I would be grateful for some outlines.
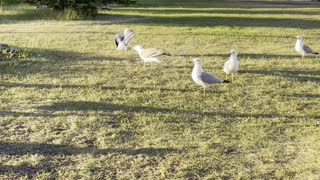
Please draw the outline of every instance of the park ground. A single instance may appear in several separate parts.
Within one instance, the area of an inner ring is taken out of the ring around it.
[[[320,57],[310,56],[303,59],[294,51],[296,36],[301,35],[309,46],[320,51],[320,6],[315,3],[236,2],[200,0],[195,3],[190,0],[148,0],[144,0],[132,7],[116,7],[110,12],[102,10],[97,20],[65,21],[55,21],[47,17],[43,9],[36,10],[29,6],[3,6],[0,11],[0,43],[4,43],[32,52],[32,56],[24,59],[9,59],[0,61],[0,179],[183,179],[202,179],[206,178],[229,179],[320,179]],[[201,87],[191,81],[192,58],[203,57],[205,70],[217,76],[225,78],[222,67],[231,49],[236,49],[239,53],[240,71],[231,84],[216,85],[204,95]],[[131,44],[167,50],[173,57],[162,57],[163,63],[145,67],[134,51],[115,52],[114,35],[122,30],[128,26],[137,33]]]

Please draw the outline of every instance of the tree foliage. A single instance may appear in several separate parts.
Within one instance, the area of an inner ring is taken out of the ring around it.
[[[80,16],[96,16],[99,8],[108,8],[108,5],[114,3],[124,5],[128,5],[133,4],[136,2],[132,0],[24,0],[25,2],[36,5],[44,5],[55,10],[57,10],[62,11],[67,9],[70,10],[70,9],[74,11]]]

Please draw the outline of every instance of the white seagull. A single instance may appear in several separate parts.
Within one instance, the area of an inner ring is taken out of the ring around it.
[[[150,62],[161,63],[161,61],[157,58],[162,55],[172,56],[168,53],[164,52],[164,51],[151,48],[149,49],[145,49],[140,45],[138,45],[134,47],[134,50],[137,51],[137,52],[142,60],[144,61],[144,63]]]
[[[319,53],[313,50],[308,46],[303,44],[302,38],[301,36],[297,36],[297,40],[295,45],[295,49],[298,53],[302,55],[302,57],[303,59],[305,55],[308,54],[317,54]]]
[[[229,60],[225,62],[223,69],[223,70],[226,74],[226,80],[229,73],[230,74],[232,75],[232,82],[233,80],[234,73],[236,73],[239,69],[239,67],[237,57],[237,51],[235,50],[231,50],[230,52],[230,56]]]
[[[125,34],[119,33],[115,35],[115,36],[116,50],[121,51],[123,51],[127,50],[128,45],[131,39],[134,37],[135,33],[131,30],[127,28],[125,28],[124,33]]]
[[[229,83],[229,81],[224,80],[217,77],[213,76],[208,73],[204,71],[203,71],[202,67],[203,63],[201,59],[199,58],[195,58],[194,60],[193,58],[194,66],[192,73],[192,78],[195,83],[199,85],[203,86],[204,90],[204,95],[205,93],[205,89],[209,87],[214,84],[219,83]]]

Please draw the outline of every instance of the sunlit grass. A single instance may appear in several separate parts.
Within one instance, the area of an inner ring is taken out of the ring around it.
[[[196,178],[291,179],[318,179],[320,174],[319,112],[320,88],[319,57],[310,56],[302,60],[294,51],[295,36],[302,35],[306,43],[316,50],[320,50],[319,21],[318,8],[235,8],[219,8],[211,6],[204,9],[193,7],[186,1],[188,8],[176,8],[162,2],[149,2],[150,8],[115,8],[110,12],[102,12],[99,21],[24,21],[21,15],[16,17],[6,16],[7,11],[1,11],[0,38],[2,43],[32,51],[32,58],[0,62],[0,179],[35,178],[82,179],[159,179]],[[191,81],[192,59],[199,56],[205,60],[204,69],[211,73],[224,78],[222,67],[231,48],[239,51],[240,70],[232,84],[215,86],[204,95],[201,88]],[[122,31],[126,26],[137,32],[131,46],[138,44],[166,50],[174,56],[162,58],[164,64],[142,67],[141,61],[134,51],[115,52],[114,34]],[[23,14],[20,10],[12,9],[11,14]],[[151,5],[170,6],[165,8]],[[204,0],[198,4],[209,3]]]

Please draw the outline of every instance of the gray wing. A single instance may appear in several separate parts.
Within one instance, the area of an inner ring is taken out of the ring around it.
[[[125,36],[123,34],[119,33],[115,35],[115,41],[117,48],[118,46],[118,44],[123,41]]]
[[[124,36],[123,40],[125,45],[127,46],[132,38],[134,37],[135,33],[133,31],[129,30],[125,30],[124,32]]]
[[[206,72],[202,72],[200,76],[200,79],[204,82],[208,84],[221,83],[225,81],[217,77],[215,77]]]
[[[317,53],[309,47],[310,46],[305,45],[304,44],[303,49],[306,53],[311,53],[312,54]]]
[[[0,44],[0,47],[3,48],[9,48],[9,45],[5,44]]]
[[[3,51],[16,53],[20,52],[18,51],[20,50],[14,47],[10,47],[9,45],[5,44],[0,44],[0,53]]]
[[[143,49],[145,50],[141,51],[141,56],[143,57],[150,58],[162,55],[163,53],[164,52],[156,49]]]

